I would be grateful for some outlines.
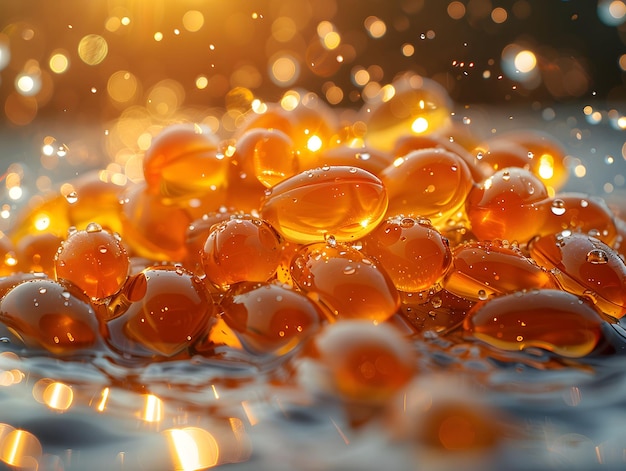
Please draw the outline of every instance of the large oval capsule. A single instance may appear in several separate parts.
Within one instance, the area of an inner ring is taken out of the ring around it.
[[[339,242],[356,240],[370,233],[383,219],[388,203],[387,192],[380,179],[367,171],[356,167],[344,166],[328,166],[305,171],[283,181],[269,190],[261,208],[261,216],[289,241],[301,243],[320,242],[331,235]]]

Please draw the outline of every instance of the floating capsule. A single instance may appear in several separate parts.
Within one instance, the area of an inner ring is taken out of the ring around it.
[[[374,100],[366,104],[361,113],[361,118],[367,125],[366,143],[371,146],[382,150],[391,150],[396,140],[402,136],[428,134],[447,125],[450,118],[452,103],[447,91],[435,81],[413,74],[408,74],[382,89]]]
[[[232,284],[245,281],[258,282],[269,280],[276,271],[282,257],[281,246],[282,242],[280,237],[274,229],[264,220],[250,216],[234,216],[230,219],[214,225],[211,229],[201,251],[201,258],[203,270],[209,280],[217,286],[226,289]]]
[[[63,356],[71,355],[83,350],[91,349],[99,345],[99,329],[96,316],[86,297],[74,288],[46,278],[29,279],[16,285],[7,292],[0,302],[0,322],[12,330],[28,348],[44,349],[56,355]]]
[[[550,351],[565,357],[580,358],[592,352],[602,337],[601,328],[603,320],[593,307],[576,296],[565,291],[547,289],[513,293],[497,297],[486,302],[476,304],[469,313],[464,322],[464,330],[475,338],[502,350],[518,351],[534,347]]]
[[[326,317],[324,310],[311,299],[300,292],[278,283],[242,283],[226,294],[220,305],[223,312],[222,319],[232,331],[244,349],[253,354],[260,355],[266,354],[283,355],[288,353],[318,331]]]
[[[207,334],[215,321],[215,306],[198,277],[180,267],[164,266],[149,268],[130,278],[122,290],[112,298],[109,304],[109,318],[105,324],[106,340],[111,347],[120,353],[143,357],[158,356],[171,357],[181,352]]]
[[[363,404],[376,405],[384,404],[408,384],[415,372],[415,356],[409,341],[393,327],[386,324],[374,325],[366,321],[346,320],[327,325],[308,342],[296,361],[296,369],[302,382],[321,393],[336,395],[347,401]]]
[[[69,234],[68,238],[61,243],[54,259],[55,274],[57,279],[69,281],[79,288],[91,299],[101,301],[119,291],[129,275],[130,260],[119,236],[105,231],[99,224],[90,223],[85,230],[75,231]]]
[[[450,219],[463,219],[464,203],[474,184],[470,171],[466,163],[458,155],[442,149],[424,149],[413,151],[397,160],[383,171],[381,178],[388,192],[389,204],[387,216],[411,215],[430,219],[434,226],[438,228],[447,225]]]
[[[567,291],[589,299],[603,312],[615,318],[622,318],[626,313],[626,265],[616,252],[600,240],[585,234],[567,231],[558,234],[546,236],[533,240],[529,247],[531,256],[540,264],[552,271],[563,289]]]
[[[450,248],[447,241],[432,225],[429,220],[402,216],[395,216],[385,220],[371,233],[362,240],[363,252],[377,260],[384,268],[398,290],[408,292],[415,292],[426,291],[433,288],[438,288],[452,262]]]
[[[335,319],[366,319],[376,322],[383,322],[396,312],[400,303],[399,295],[389,276],[380,265],[363,253],[349,246],[337,243],[333,246],[326,243],[315,243],[303,247],[296,253],[291,266],[292,277],[297,286],[309,296],[327,307]]]
[[[209,129],[197,124],[175,124],[167,127],[154,138],[144,157],[144,176],[149,192],[168,197],[173,197],[192,194],[201,194],[212,191],[212,187],[224,186],[229,162],[222,153],[218,152],[218,141],[213,133]]]
[[[458,296],[477,301],[504,294],[536,288],[558,288],[558,284],[552,274],[531,259],[524,256],[519,248],[499,241],[477,241],[466,243],[455,248],[452,253],[453,260],[452,267],[444,281],[445,288]]]
[[[261,208],[261,216],[266,220],[287,240],[300,243],[319,242],[331,234],[339,242],[359,239],[373,230],[383,218],[388,204],[387,193],[380,179],[365,170],[356,167],[338,166],[330,166],[305,171],[283,181],[268,191]]]
[[[510,167],[496,172],[479,186],[473,188],[466,201],[466,209],[473,233],[480,239],[485,240],[504,239],[525,244],[533,237],[541,233],[546,216],[545,211],[545,203],[548,198],[548,193],[544,184],[530,171],[514,167]]]

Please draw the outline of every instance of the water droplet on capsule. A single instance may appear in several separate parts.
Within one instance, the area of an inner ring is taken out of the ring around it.
[[[488,297],[488,296],[485,290],[481,289],[477,291],[477,293],[479,300],[483,301],[487,299]]]
[[[599,249],[593,249],[587,253],[586,258],[587,262],[594,264],[604,264],[608,263],[608,257],[607,253],[603,250]]]
[[[87,225],[85,230],[89,233],[101,232],[102,231],[102,227],[100,224],[93,222]]]
[[[551,212],[556,215],[559,216],[565,214],[566,210],[564,201],[560,199],[555,199],[552,203],[551,208]]]

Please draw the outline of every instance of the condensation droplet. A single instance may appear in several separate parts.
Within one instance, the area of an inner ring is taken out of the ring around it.
[[[587,253],[586,258],[587,262],[594,264],[604,264],[608,263],[608,257],[607,253],[603,250],[599,249],[593,249]]]
[[[559,216],[565,214],[566,210],[564,201],[560,199],[554,199],[552,203],[551,208],[551,212],[556,215]]]
[[[68,203],[73,204],[77,202],[78,200],[78,194],[74,191],[71,192],[64,196],[65,197]]]
[[[97,223],[93,222],[87,225],[85,230],[89,233],[101,232],[103,230],[101,225]]]
[[[343,272],[346,275],[351,275],[355,273],[356,272],[356,268],[352,266],[348,265],[349,266],[344,267]]]
[[[477,293],[479,300],[485,301],[488,297],[486,291],[482,289],[479,289]]]

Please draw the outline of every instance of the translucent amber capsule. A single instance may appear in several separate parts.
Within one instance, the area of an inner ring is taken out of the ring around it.
[[[430,219],[435,226],[439,227],[447,224],[449,219],[459,219],[456,213],[463,212],[465,200],[474,183],[468,166],[459,155],[440,149],[424,149],[413,151],[397,160],[383,171],[381,178],[389,194],[389,206],[387,216],[406,215],[413,215]]]
[[[497,348],[509,351],[517,351],[532,347],[541,348],[565,357],[582,357],[592,352],[601,338],[601,328],[603,321],[597,311],[589,304],[583,301],[579,297],[564,291],[548,289],[519,292],[498,297],[486,302],[476,304],[464,321],[464,329],[468,334]]]
[[[220,287],[227,288],[232,284],[244,281],[266,281],[274,275],[281,259],[281,238],[269,224],[261,219],[250,216],[235,216],[230,219],[217,224],[212,227],[206,240],[201,253],[202,266],[207,277],[211,282]]]
[[[413,327],[418,332],[430,331],[438,333],[442,333],[459,325],[463,320],[475,302],[469,299],[463,297],[459,297],[444,289],[425,297],[417,296],[412,293],[401,293],[401,310],[402,314]]]
[[[54,276],[54,258],[62,242],[65,238],[49,232],[42,232],[28,235],[21,238],[16,245],[17,269],[23,272],[33,272],[44,273],[50,276]]]
[[[429,220],[400,216],[396,216],[385,220],[371,233],[362,240],[364,252],[378,261],[384,268],[398,290],[408,292],[419,292],[438,287],[451,264],[452,258],[447,240],[431,225]]]
[[[330,147],[322,151],[318,157],[316,167],[325,165],[336,166],[349,166],[361,168],[375,175],[379,176],[381,173],[393,160],[390,153],[381,151],[376,149],[359,145],[355,146],[345,145],[338,145],[340,146]]]
[[[524,244],[541,232],[546,216],[544,203],[549,197],[544,183],[528,170],[514,167],[510,167],[496,172],[479,186],[473,188],[468,197],[466,204],[466,209],[473,233],[480,239],[486,240],[501,239],[518,242]]]
[[[598,197],[579,193],[562,193],[544,202],[546,218],[542,230],[542,235],[554,234],[566,230],[586,233],[595,237],[610,245],[614,242],[617,236],[617,230],[612,212],[604,200]]]
[[[218,151],[218,140],[208,128],[195,124],[175,124],[167,127],[154,138],[144,157],[144,176],[149,191],[164,196],[172,197],[209,192],[214,187],[219,187],[225,184],[229,162],[224,154]]]
[[[243,348],[254,354],[266,354],[283,355],[291,351],[318,331],[327,316],[322,308],[310,298],[286,285],[267,283],[243,283],[227,293],[220,305],[223,312],[222,317],[226,324],[235,334]]]
[[[187,228],[185,240],[186,251],[187,255],[184,264],[188,268],[196,274],[203,274],[201,256],[202,250],[211,229],[214,225],[227,220],[237,213],[224,207],[217,211],[205,214],[199,218],[194,220]]]
[[[359,239],[373,230],[383,218],[388,204],[387,193],[381,181],[375,176],[361,168],[342,166],[329,166],[303,172],[283,181],[268,191],[261,208],[261,216],[289,241],[303,243],[323,241],[330,234],[338,241],[347,241]]]
[[[418,135],[430,133],[447,125],[449,120],[452,107],[452,102],[445,89],[435,81],[413,74],[407,75],[389,85],[385,86],[373,101],[367,103],[363,109],[361,118],[367,125],[366,142],[373,147],[385,150],[391,150],[396,140],[404,135]]]
[[[291,271],[292,277],[297,286],[311,297],[318,300],[329,309],[336,319],[368,319],[375,322],[382,322],[392,316],[398,309],[400,302],[398,293],[389,276],[382,267],[369,258],[364,253],[344,244],[312,243],[299,250],[292,261]]]
[[[615,318],[622,318],[626,313],[626,265],[616,252],[600,240],[585,234],[566,231],[557,234],[546,236],[533,240],[529,247],[531,255],[538,263],[552,270],[562,288],[567,291],[589,299],[596,304],[598,308],[607,314]]]
[[[347,320],[327,325],[309,341],[300,356],[297,371],[303,383],[319,390],[322,393],[336,395],[347,401],[365,404],[380,405],[384,404],[408,384],[415,372],[415,355],[408,340],[393,327],[386,324],[374,325],[365,321]]]
[[[119,236],[105,231],[99,224],[91,223],[83,230],[71,232],[68,237],[61,245],[54,260],[56,279],[69,281],[82,290],[89,297],[93,300],[102,300],[116,293],[122,286],[128,277],[130,264],[129,258]]]
[[[294,149],[292,140],[288,135],[278,129],[266,129],[256,128],[246,132],[237,140],[236,147],[233,157],[242,170],[253,175],[266,187],[270,187],[297,173],[299,169],[298,156]]]
[[[148,192],[144,186],[138,185],[125,194],[120,201],[121,207],[121,219],[123,226],[123,238],[134,254],[153,260],[164,261],[181,261],[185,259],[186,253],[185,240],[187,228],[193,219],[185,210],[179,207],[165,204],[159,195]]]
[[[15,286],[7,292],[0,303],[0,321],[16,333],[28,348],[43,348],[56,355],[63,356],[74,354],[82,350],[93,348],[99,344],[98,324],[95,313],[84,295],[68,286],[46,278],[25,281]]]
[[[124,287],[110,302],[110,319],[105,323],[106,339],[110,346],[120,353],[143,357],[156,355],[171,357],[181,352],[207,334],[215,321],[215,307],[199,278],[191,273],[179,267],[164,266],[149,268],[131,278]]]
[[[0,276],[7,276],[13,274],[17,270],[18,260],[15,247],[12,241],[8,236],[1,232],[0,233]]]
[[[477,301],[486,299],[495,296],[535,288],[558,288],[556,281],[550,273],[532,260],[524,256],[519,248],[500,241],[484,241],[480,242],[469,242],[453,249],[453,266],[444,281],[445,288],[458,296]]]

